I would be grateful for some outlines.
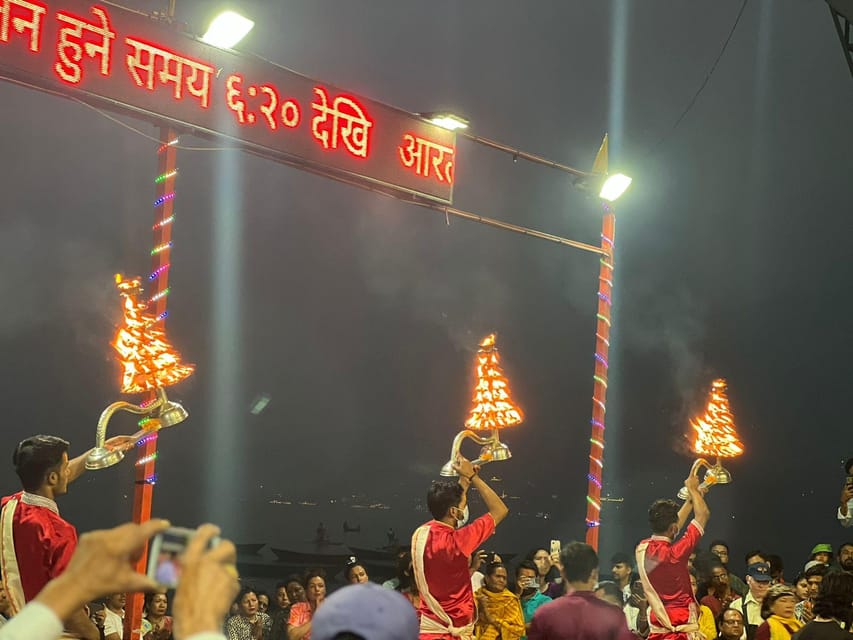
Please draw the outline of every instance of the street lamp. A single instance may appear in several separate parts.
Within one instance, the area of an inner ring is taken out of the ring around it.
[[[632,182],[633,179],[621,173],[617,173],[606,177],[599,193],[599,198],[612,202],[616,200],[625,192]]]
[[[254,26],[255,22],[233,11],[224,11],[215,17],[201,40],[206,43],[219,48],[228,49],[232,48],[248,34]]]
[[[449,112],[426,112],[417,114],[431,123],[451,131],[467,129],[470,122],[466,119]]]

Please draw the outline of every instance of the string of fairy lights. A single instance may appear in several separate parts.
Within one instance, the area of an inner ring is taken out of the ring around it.
[[[590,509],[585,522],[588,528],[601,527],[600,514],[601,509],[600,492],[602,485],[603,459],[605,444],[605,422],[606,406],[605,402],[609,364],[609,333],[611,325],[612,290],[613,284],[613,264],[614,240],[603,233],[601,237],[603,253],[600,259],[601,267],[600,271],[599,310],[597,314],[598,327],[596,333],[596,350],[594,356],[596,363],[594,377],[593,398],[594,408],[592,420],[593,433],[590,439],[590,472],[586,475],[591,485],[596,487],[599,494],[597,497],[590,492],[585,496]],[[605,216],[612,213],[612,208],[607,202],[603,202]]]
[[[164,205],[173,201],[177,193],[173,189],[156,198],[153,204],[154,208],[160,212],[160,216],[152,228],[154,235],[154,245],[149,253],[152,258],[159,257],[161,264],[149,274],[148,279],[152,293],[148,300],[148,306],[154,305],[161,301],[164,308],[172,288],[167,284],[160,289],[161,279],[167,275],[171,265],[169,261],[174,243],[170,240],[162,242],[164,231],[173,224],[176,215]],[[155,177],[154,184],[160,185],[177,177],[179,169],[175,168]],[[157,460],[158,454],[155,450],[153,453],[140,457],[136,463],[136,467],[144,469]],[[137,442],[137,447],[144,448],[148,443],[157,441],[158,431],[154,430]],[[157,152],[160,156],[179,144],[179,137],[175,138],[159,146]],[[158,475],[153,471],[137,482],[149,485],[156,485]],[[138,423],[140,430],[150,428],[155,418],[146,415]],[[160,322],[169,316],[168,311],[165,309],[155,317],[155,322]]]

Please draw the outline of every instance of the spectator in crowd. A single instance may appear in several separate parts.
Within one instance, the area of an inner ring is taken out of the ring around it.
[[[784,564],[782,558],[776,554],[767,554],[767,561],[770,566],[771,584],[785,584],[784,573]]]
[[[654,502],[649,510],[649,523],[653,536],[640,542],[636,549],[637,566],[651,610],[650,619],[650,638],[675,637],[698,630],[698,610],[687,565],[687,558],[699,542],[710,516],[710,511],[699,488],[699,479],[691,474],[683,483],[690,497],[681,506],[671,500],[661,499]],[[675,537],[686,524],[685,532],[676,542]],[[687,525],[691,512],[694,517]]]
[[[325,599],[326,593],[325,572],[321,569],[313,569],[306,573],[303,583],[307,601],[292,604],[288,626],[288,640],[310,640],[312,618]]]
[[[728,576],[728,580],[730,588],[738,596],[743,596],[747,594],[748,589],[745,583],[736,575],[729,570],[729,550],[728,543],[723,540],[718,539],[711,542],[709,548],[710,552],[718,557],[726,569]]]
[[[501,563],[492,563],[486,567],[484,586],[475,593],[478,609],[478,615],[475,627],[475,635],[478,640],[519,640],[526,632],[523,614],[518,596],[507,589],[508,575],[506,567]]]
[[[839,547],[837,561],[838,559],[838,571],[853,574],[853,542],[846,542]]]
[[[732,602],[731,608],[738,609],[743,614],[745,630],[747,640],[753,640],[757,629],[764,621],[761,613],[762,609],[762,604],[770,586],[771,580],[769,563],[763,562],[756,562],[748,566],[746,580],[749,591],[745,597],[739,598]],[[750,557],[756,557],[756,554]]]
[[[299,602],[306,602],[307,598],[302,577],[298,575],[290,575],[286,581],[286,589],[291,606]]]
[[[632,584],[632,590],[630,599],[624,606],[624,610],[629,630],[641,638],[647,638],[650,632],[648,621],[648,605],[641,580],[634,580]]]
[[[559,567],[555,565],[549,551],[543,548],[538,548],[529,554],[528,558],[536,565],[538,577],[540,593],[554,599],[563,594],[564,590]]]
[[[618,608],[595,597],[593,590],[598,581],[599,559],[594,549],[589,545],[573,541],[564,547],[561,554],[562,574],[568,588],[566,595],[543,605],[537,610],[527,634],[528,640],[634,640],[633,634],[628,630],[623,612]]]
[[[853,526],[853,457],[846,461],[845,466],[846,478],[842,489],[837,516],[838,520],[843,527],[849,527]]]
[[[122,640],[124,635],[124,622],[126,599],[126,593],[109,594],[105,600],[105,613],[104,636],[105,640]]]
[[[819,593],[814,604],[815,618],[794,635],[792,640],[850,640],[850,630],[853,619],[853,576],[842,573],[828,574],[821,585]]]
[[[407,555],[409,556],[409,564],[411,560],[410,555],[410,548],[401,547],[397,548],[395,554],[395,566],[398,572],[396,576],[382,583],[381,587],[392,590],[400,590],[400,577],[399,573],[403,557]],[[472,558],[473,563],[474,558]]]
[[[516,567],[516,589],[519,596],[526,630],[529,628],[537,608],[553,600],[539,591],[538,572],[536,566],[532,561],[524,560]],[[522,636],[522,640],[526,637]]]
[[[611,572],[614,581],[618,586],[622,593],[623,603],[627,602],[631,595],[631,584],[633,576],[633,562],[630,555],[622,552],[618,552],[612,556],[611,563]]]
[[[808,585],[808,598],[798,603],[795,607],[795,617],[802,622],[807,622],[813,619],[813,607],[819,592],[823,580],[828,571],[827,565],[815,560],[808,563],[804,574]]]
[[[102,639],[104,638],[104,628],[106,617],[106,605],[102,602],[99,601],[90,603],[87,606],[90,619],[94,623],[98,630]]]
[[[163,520],[152,520],[141,525],[128,524],[105,531],[93,531],[82,536],[65,572],[53,580],[8,623],[0,629],[0,640],[58,640],[63,633],[63,622],[74,615],[88,603],[109,593],[147,591],[156,590],[160,586],[143,574],[137,573],[134,565],[151,536],[166,529],[170,523]],[[211,539],[219,535],[219,529],[211,524],[200,527],[188,546],[185,556],[185,572],[175,598],[175,637],[179,640],[224,640],[221,630],[224,617],[237,590],[236,551],[231,541],[223,541],[213,549],[206,550]]]
[[[416,611],[420,608],[420,597],[418,592],[417,585],[413,577],[413,571],[410,551],[404,551],[396,557],[396,578],[391,581],[387,581],[381,586],[384,588],[397,591],[403,595],[412,605]]]
[[[706,638],[712,638],[717,635],[717,631],[715,617],[710,608],[703,604],[699,604],[698,622],[699,632]],[[695,596],[697,589],[697,579],[695,570],[690,570],[691,587]]]
[[[624,605],[622,601],[622,592],[617,583],[611,580],[607,580],[603,581],[599,581],[595,588],[594,593],[598,598],[620,608],[621,609]]]
[[[798,603],[808,599],[809,595],[809,586],[808,581],[804,572],[801,572],[795,579],[793,583],[794,590],[798,600]]]
[[[471,573],[472,590],[475,592],[481,588],[484,584],[485,574],[480,569],[485,567],[493,563],[502,563],[502,558],[494,551],[490,552],[481,549],[472,555],[469,569]]]
[[[744,618],[742,612],[736,609],[728,608],[721,613],[717,621],[717,625],[719,629],[719,633],[717,637],[720,640],[741,640],[744,634]]]
[[[287,640],[287,623],[289,618],[291,605],[287,589],[288,584],[285,580],[275,585],[275,606],[270,614],[271,620],[270,640]]]
[[[712,613],[713,617],[717,619],[724,609],[728,608],[731,604],[738,596],[731,588],[729,581],[729,575],[728,571],[721,560],[717,560],[716,562],[712,561],[710,568],[710,581],[707,595],[701,599],[700,603],[708,607]]]
[[[416,613],[400,594],[371,583],[362,583],[347,586],[337,591],[326,600],[322,608],[317,611],[312,624],[312,634],[315,640],[418,640],[419,630]]]
[[[356,584],[365,583],[369,581],[367,570],[354,556],[351,556],[345,568],[345,579],[348,584]]]
[[[472,634],[475,620],[475,605],[469,570],[471,554],[494,533],[495,527],[508,515],[508,509],[501,499],[479,475],[479,468],[460,455],[454,462],[453,467],[459,475],[459,482],[435,482],[427,494],[428,507],[434,519],[418,528],[412,538],[413,572],[421,601],[419,610],[421,634],[427,634],[435,640]],[[468,524],[467,491],[472,486],[476,488],[487,509],[487,513]]]
[[[5,548],[15,552],[0,554],[0,564],[11,611],[14,615],[28,602],[34,598],[50,580],[58,576],[66,567],[76,546],[77,534],[75,527],[61,517],[55,500],[66,493],[69,485],[85,473],[85,461],[90,451],[69,460],[69,442],[56,436],[37,435],[26,439],[19,443],[13,454],[13,463],[23,491],[2,499],[2,513],[0,517],[0,540]],[[66,620],[68,630],[87,640],[100,640],[100,633],[81,606],[80,612]],[[133,444],[131,439],[123,436],[107,440],[107,448],[125,448]]]
[[[165,592],[160,591],[146,594],[144,602],[144,617],[142,621],[142,632],[143,640],[172,640],[173,636],[172,633],[173,621],[171,617],[166,615],[168,608],[168,598]]]
[[[813,546],[810,556],[810,561],[818,562],[828,566],[832,559],[833,553],[832,546],[827,543],[820,543]]]
[[[791,636],[802,627],[803,623],[794,617],[794,608],[797,602],[794,590],[788,585],[776,583],[770,586],[762,604],[762,615],[764,622],[756,629],[755,640],[790,640]]]
[[[767,563],[767,555],[762,551],[758,549],[754,549],[745,554],[745,561],[747,569],[750,565],[760,563]]]
[[[270,604],[270,600],[269,595],[266,591],[259,590],[257,593],[258,607],[258,611],[261,613],[269,614]]]
[[[238,614],[229,617],[225,626],[228,640],[265,640],[271,628],[271,620],[268,614],[259,612],[257,592],[252,586],[244,586],[239,592],[236,599],[239,609]]]

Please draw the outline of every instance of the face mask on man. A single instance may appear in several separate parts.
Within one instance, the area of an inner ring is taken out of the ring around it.
[[[457,528],[460,528],[466,524],[467,524],[469,517],[469,512],[467,504],[462,510],[462,517],[457,519]]]

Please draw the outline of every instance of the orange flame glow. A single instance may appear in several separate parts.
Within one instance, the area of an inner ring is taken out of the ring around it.
[[[117,332],[112,345],[118,354],[122,366],[121,389],[122,393],[136,393],[150,391],[156,388],[173,385],[190,376],[194,370],[194,365],[182,364],[179,353],[169,344],[162,329],[157,327],[158,318],[144,313],[147,305],[140,300],[142,292],[139,279],[124,280],[118,275],[115,280],[120,293],[124,300],[124,317],[123,324]]]
[[[744,448],[737,435],[726,391],[727,385],[724,379],[718,379],[713,381],[705,414],[691,421],[691,425],[695,431],[694,451],[701,455],[711,455],[719,457],[734,457],[743,453]]]
[[[523,413],[511,398],[507,380],[501,368],[499,353],[495,346],[496,334],[490,334],[481,342],[477,357],[477,380],[472,401],[473,407],[465,424],[466,428],[479,431],[501,429],[519,424],[523,421]]]

